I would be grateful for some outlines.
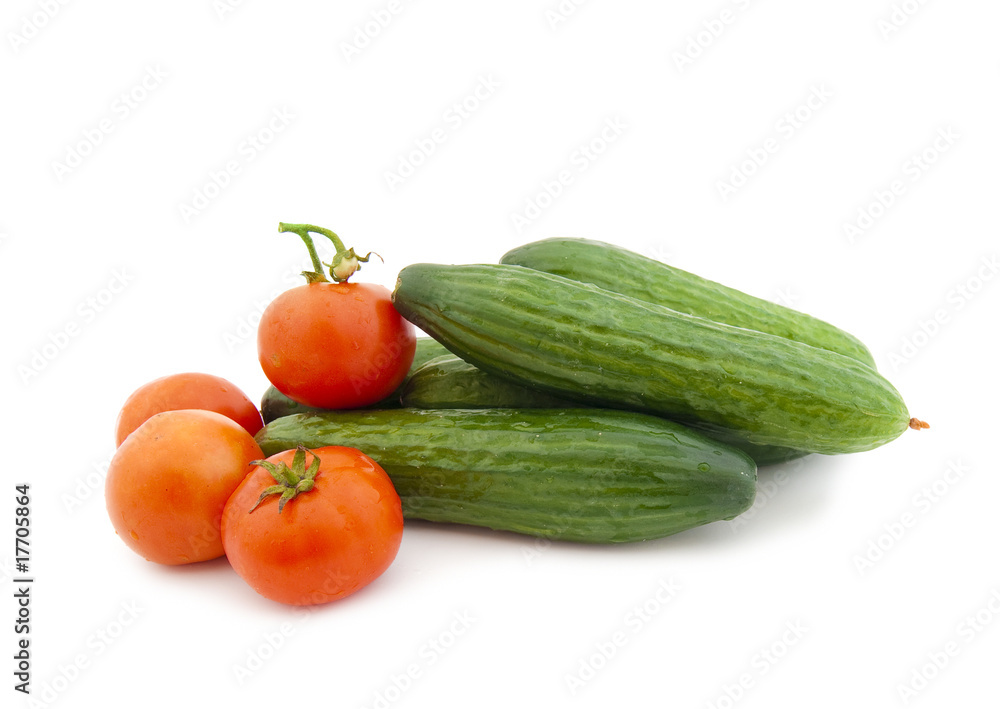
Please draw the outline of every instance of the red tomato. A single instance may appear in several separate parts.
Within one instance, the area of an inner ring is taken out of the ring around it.
[[[124,441],[113,457],[106,477],[106,504],[111,521],[120,538],[132,549],[150,561],[172,565],[215,559],[223,555],[220,525],[225,503],[251,469],[251,462],[261,458],[263,453],[250,434],[232,420],[218,413],[201,410],[178,410],[159,413],[149,418]]]
[[[185,409],[201,409],[217,412],[233,420],[254,436],[263,426],[262,418],[255,404],[235,385],[223,378],[204,373],[182,373],[167,376],[154,380],[140,387],[128,398],[119,414],[116,427],[116,445],[120,446],[127,436],[153,415],[165,411]]]
[[[398,314],[391,302],[389,291],[380,285],[366,283],[326,283],[299,286],[282,293],[265,309],[258,327],[258,353],[260,363],[267,378],[279,391],[295,401],[318,408],[335,409],[363,407],[385,398],[401,384],[413,360],[416,339],[414,327]]]
[[[306,453],[305,449],[291,450],[276,454],[251,471],[227,502],[222,519],[222,538],[227,557],[238,574],[261,595],[286,604],[301,605],[324,603],[353,594],[383,573],[395,558],[401,541],[403,526],[401,502],[388,476],[376,462],[356,449],[331,445]],[[283,471],[293,471],[294,477],[285,485],[276,483]],[[287,500],[291,493],[279,494],[297,484],[299,493]],[[268,466],[277,466],[277,476],[268,471]]]

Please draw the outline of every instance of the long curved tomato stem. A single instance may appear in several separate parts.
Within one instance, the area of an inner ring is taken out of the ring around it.
[[[299,235],[306,244],[313,262],[315,272],[321,277],[315,278],[309,273],[303,273],[310,282],[323,281],[328,281],[323,272],[323,265],[329,266],[330,275],[335,282],[346,282],[360,267],[360,263],[368,262],[373,252],[358,257],[353,248],[347,249],[338,235],[329,229],[309,224],[293,224],[279,223],[279,232],[293,232]],[[330,264],[321,264],[309,232],[323,235],[330,239],[336,250],[335,256]]]

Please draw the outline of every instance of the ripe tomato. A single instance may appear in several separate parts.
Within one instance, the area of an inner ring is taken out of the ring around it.
[[[308,605],[328,602],[354,593],[382,574],[395,558],[400,544],[403,526],[401,502],[387,474],[375,461],[356,449],[331,445],[308,452],[302,448],[275,454],[251,471],[227,502],[222,519],[222,540],[228,559],[238,574],[256,591],[267,598],[292,605]],[[293,498],[290,490],[299,489]]]
[[[258,328],[258,352],[260,364],[269,381],[282,393],[297,402],[318,408],[333,409],[355,408],[370,405],[388,396],[402,383],[412,362],[416,340],[414,327],[395,310],[388,290],[376,284],[316,282],[290,289],[277,297],[263,312]]]
[[[138,427],[118,448],[109,467],[106,480],[106,504],[111,521],[120,538],[132,549],[150,561],[171,565],[214,559],[223,555],[220,529],[222,512],[228,498],[252,468],[251,462],[262,457],[262,451],[249,433],[235,422],[219,413],[201,410],[177,410],[155,414]]]
[[[172,410],[187,409],[203,409],[223,414],[237,423],[253,436],[263,427],[262,418],[256,406],[238,387],[221,377],[200,373],[182,373],[167,376],[154,380],[142,386],[129,396],[119,414],[116,427],[116,445],[120,446],[128,435],[154,414]]]

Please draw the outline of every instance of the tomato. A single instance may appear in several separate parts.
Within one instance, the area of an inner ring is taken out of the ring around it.
[[[118,448],[108,469],[105,492],[108,513],[118,535],[129,547],[150,561],[171,565],[182,564],[218,558],[224,554],[221,538],[221,518],[225,503],[252,468],[251,462],[264,456],[251,434],[223,414],[201,410],[177,410],[155,414],[139,426]]]
[[[228,559],[238,574],[257,592],[270,599],[294,606],[323,603],[348,596],[370,583],[388,568],[400,548],[403,526],[401,502],[388,476],[376,462],[355,448],[329,446],[307,452],[302,448],[272,455],[248,475],[227,502],[222,519],[222,540]]]
[[[166,411],[184,409],[202,409],[216,412],[226,416],[236,422],[252,435],[256,434],[263,426],[262,418],[255,404],[234,384],[218,376],[200,373],[181,373],[167,376],[154,380],[142,386],[129,396],[119,414],[116,427],[116,445],[120,446],[127,436],[153,415]]]
[[[295,401],[317,408],[336,409],[363,407],[385,398],[402,383],[413,360],[416,338],[415,328],[394,309],[388,289],[376,284],[316,282],[293,288],[280,295],[265,309],[258,326],[258,353],[261,366],[268,379],[279,391]]]

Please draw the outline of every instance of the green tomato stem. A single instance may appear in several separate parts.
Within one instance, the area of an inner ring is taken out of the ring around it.
[[[371,252],[362,257],[356,255],[353,249],[347,249],[337,234],[330,230],[318,226],[307,224],[293,224],[279,223],[279,232],[292,232],[298,234],[307,245],[314,268],[314,273],[303,272],[309,282],[328,282],[323,270],[324,265],[328,266],[330,275],[335,282],[346,282],[360,267],[360,263],[367,262],[371,256]],[[334,258],[330,264],[324,264],[320,261],[311,238],[309,232],[323,235],[330,239],[336,251]]]
[[[253,465],[258,465],[268,471],[277,484],[269,487],[262,491],[257,501],[248,512],[253,512],[264,500],[273,495],[280,495],[278,507],[278,515],[282,512],[286,503],[301,493],[310,492],[315,486],[314,479],[320,467],[320,460],[313,452],[313,460],[307,470],[305,466],[305,456],[307,449],[302,446],[298,446],[294,455],[291,468],[284,461],[277,464],[265,460],[251,461]]]

